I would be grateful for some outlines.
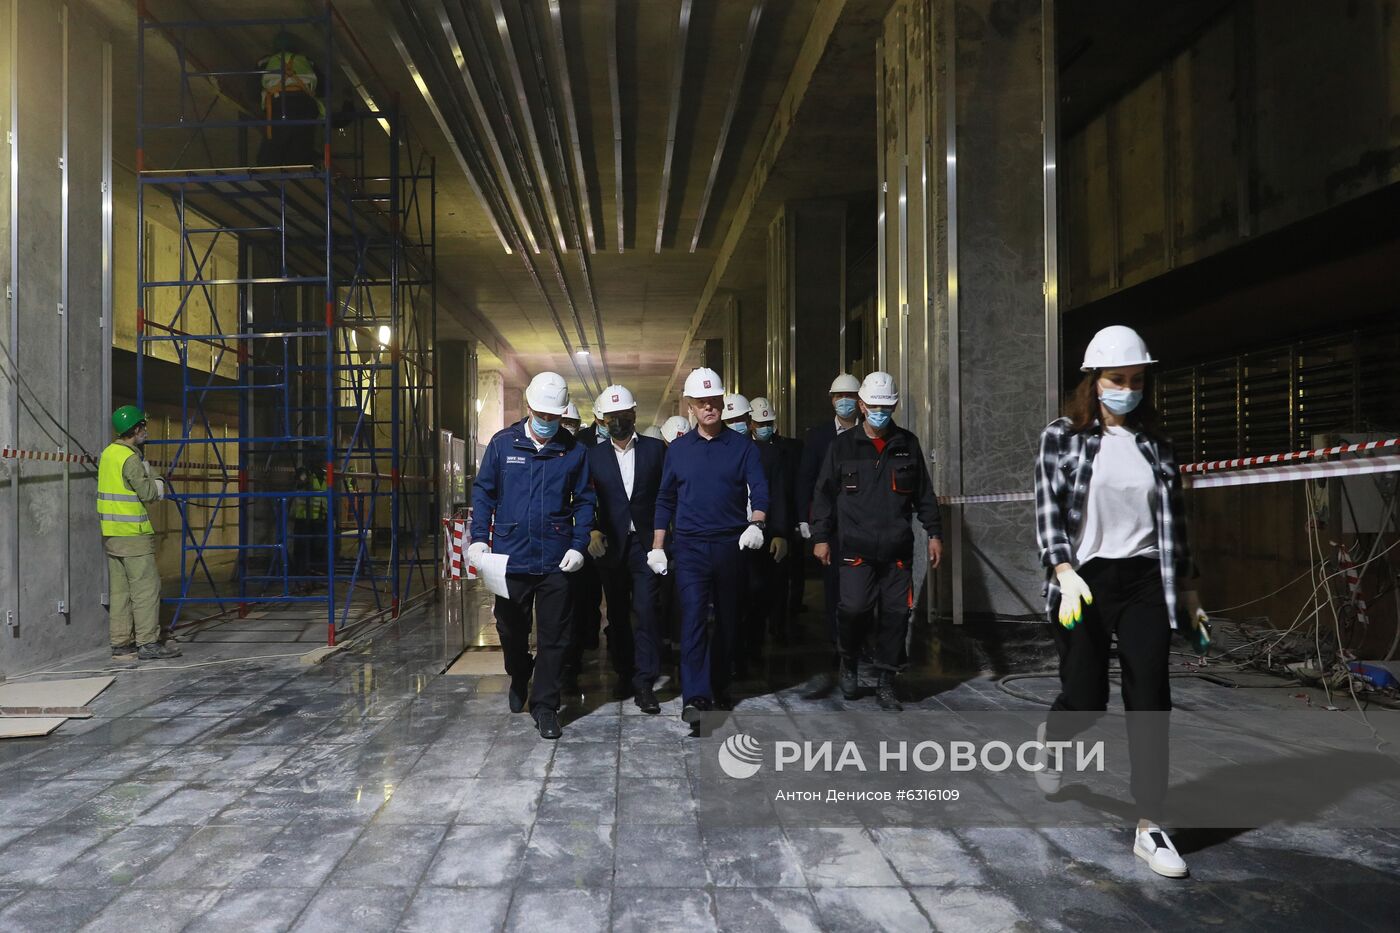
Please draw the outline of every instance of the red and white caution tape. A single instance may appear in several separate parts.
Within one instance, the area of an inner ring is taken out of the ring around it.
[[[954,496],[942,496],[938,497],[939,504],[952,505],[996,503],[1030,501],[1034,501],[1034,493],[1027,492],[1023,493],[1009,493],[978,495]]]
[[[1271,455],[1199,462],[1183,465],[1180,471],[1185,474],[1201,473],[1309,459],[1326,456],[1334,456],[1346,453],[1360,453],[1378,451],[1400,453],[1400,437],[1381,441],[1373,441]]]
[[[1194,489],[1248,485],[1325,478],[1335,476],[1352,476],[1383,473],[1400,471],[1400,457],[1377,457],[1258,468],[1221,473],[1192,476],[1187,488]]]
[[[1361,591],[1359,572],[1347,546],[1343,543],[1339,544],[1332,542],[1338,548],[1338,564],[1343,574],[1348,590],[1356,621],[1365,626],[1369,624],[1366,601]]]
[[[27,460],[49,462],[83,463],[96,465],[97,460],[85,454],[75,454],[56,451],[49,451],[29,450],[5,447],[0,447],[0,459],[13,460]]]

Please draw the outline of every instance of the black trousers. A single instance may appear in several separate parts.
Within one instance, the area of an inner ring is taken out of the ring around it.
[[[497,597],[495,603],[496,626],[503,652],[506,673],[512,677],[533,675],[529,701],[531,709],[541,706],[557,710],[560,704],[560,686],[563,662],[569,642],[569,622],[571,614],[572,594],[568,575],[558,570],[542,575],[506,574],[508,597]],[[532,658],[529,651],[529,638],[533,622],[536,628],[537,654]]]
[[[799,612],[804,604],[806,572],[806,543],[797,529],[792,529],[788,539],[790,546],[789,553],[784,563],[788,579],[788,611],[793,614]]]
[[[912,601],[912,572],[908,561],[872,562],[860,560],[853,562],[843,561],[839,568],[839,650],[846,663],[853,666],[857,663],[867,636],[873,625],[874,665],[879,670],[898,671],[903,654]]]
[[[1171,708],[1168,662],[1171,636],[1158,557],[1120,559],[1091,559],[1078,570],[1093,595],[1093,603],[1084,607],[1084,618],[1069,631],[1055,621],[1051,626],[1060,658],[1061,690],[1047,719],[1047,740],[1067,741],[1092,724],[1106,707],[1109,696],[1109,661],[1112,638],[1116,633],[1121,674],[1121,694],[1127,715],[1132,794],[1142,817],[1158,819],[1165,801],[1169,760],[1167,713]]]
[[[835,650],[840,651],[839,598],[840,592],[839,576],[841,563],[833,557],[831,564],[822,566],[822,577],[824,600],[824,611],[831,644]],[[833,554],[836,548],[833,542],[832,548]]]
[[[317,128],[317,124],[287,125],[275,121],[286,120],[316,120],[321,114],[315,98],[300,92],[288,92],[273,99],[270,134],[264,135],[260,144],[257,160],[259,166],[294,165],[310,164],[320,166],[324,155],[316,149]]]
[[[608,608],[607,647],[613,668],[619,677],[631,680],[635,690],[648,689],[654,685],[660,671],[660,608],[659,577],[645,564],[650,542],[644,542],[636,532],[629,534],[616,554],[609,552],[599,567]],[[610,544],[610,552],[618,545]]]
[[[788,610],[788,563],[775,562],[766,547],[744,552],[746,587],[746,598],[741,625],[739,650],[741,665],[744,660],[756,660],[761,656],[766,635],[780,633],[785,629]],[[794,555],[789,554],[787,560],[795,560]]]
[[[583,652],[599,647],[599,632],[602,618],[601,605],[603,594],[602,578],[597,562],[586,555],[584,565],[572,575],[573,601],[573,616],[571,622],[571,636],[565,665],[576,673],[580,666]]]

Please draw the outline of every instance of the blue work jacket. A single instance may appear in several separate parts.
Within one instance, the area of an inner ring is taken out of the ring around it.
[[[595,501],[584,450],[575,437],[562,429],[538,451],[522,420],[496,433],[488,444],[472,489],[471,542],[489,542],[493,553],[508,555],[508,573],[538,575],[556,571],[567,550],[585,551],[594,522]]]

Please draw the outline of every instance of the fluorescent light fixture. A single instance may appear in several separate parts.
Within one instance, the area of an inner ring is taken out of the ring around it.
[[[385,347],[390,343],[392,335],[390,327],[386,325],[381,325],[378,329],[378,341],[381,347]]]
[[[590,355],[590,351],[586,348],[581,348],[575,351],[576,356],[583,358],[583,357],[587,357]]]
[[[475,400],[475,409],[477,413],[481,413],[484,408],[484,399],[479,398]]]

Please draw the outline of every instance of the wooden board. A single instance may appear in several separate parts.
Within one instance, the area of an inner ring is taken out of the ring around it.
[[[0,685],[0,707],[85,707],[115,681],[114,677],[102,676],[74,679],[7,683]]]
[[[473,651],[469,650],[462,653],[444,674],[452,676],[470,676],[505,675],[502,651]]]
[[[46,736],[65,722],[66,718],[52,718],[16,717],[14,718],[0,718],[0,739],[11,738],[36,737]]]

